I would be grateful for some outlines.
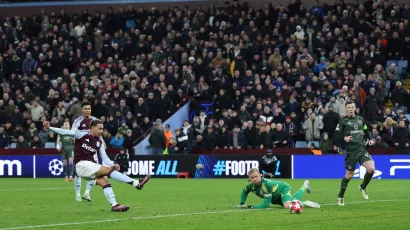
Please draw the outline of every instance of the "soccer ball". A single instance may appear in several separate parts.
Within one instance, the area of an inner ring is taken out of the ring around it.
[[[303,210],[304,208],[302,203],[298,200],[293,200],[290,205],[289,208],[291,214],[300,214]]]

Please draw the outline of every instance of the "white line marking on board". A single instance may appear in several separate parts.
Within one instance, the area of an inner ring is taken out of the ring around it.
[[[190,213],[172,214],[163,215],[141,216],[137,217],[112,219],[102,220],[89,221],[79,222],[71,222],[51,224],[39,225],[24,226],[16,227],[4,228],[0,228],[0,230],[10,230],[27,229],[40,228],[53,227],[64,226],[79,225],[88,224],[105,223],[109,222],[128,221],[132,220],[155,219],[162,218],[179,217],[184,216],[205,215],[240,212],[248,211],[265,210],[263,209],[251,209],[253,210],[245,209],[232,209],[230,210],[215,211],[203,212]],[[373,201],[367,201],[347,202],[344,204],[358,204],[368,203],[391,202],[410,202],[410,200],[375,200]],[[321,204],[321,206],[330,206],[337,205],[337,203],[330,203],[326,204]]]

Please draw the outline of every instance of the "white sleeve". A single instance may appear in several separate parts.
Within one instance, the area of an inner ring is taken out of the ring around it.
[[[72,125],[72,129],[70,130],[74,130],[72,131],[78,130],[79,127],[81,122],[79,121],[81,121],[80,117],[76,119],[75,120]]]
[[[114,162],[110,160],[110,159],[107,155],[105,149],[105,143],[101,144],[101,145],[99,149],[99,153],[103,163],[110,167],[113,167],[114,166]]]
[[[87,129],[87,131],[71,130],[62,129],[60,128],[50,127],[50,130],[62,136],[69,136],[77,138],[75,139],[79,139],[81,138],[85,135],[89,133]]]

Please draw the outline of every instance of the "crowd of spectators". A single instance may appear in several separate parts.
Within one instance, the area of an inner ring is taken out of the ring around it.
[[[408,61],[410,57],[410,10],[408,4],[401,5],[392,1],[376,2],[366,0],[360,5],[346,4],[341,0],[322,4],[317,1],[308,9],[298,0],[294,0],[287,6],[268,4],[254,8],[234,0],[219,7],[206,5],[195,7],[172,8],[165,6],[163,10],[138,8],[114,9],[109,7],[107,12],[89,13],[86,9],[81,13],[69,15],[63,11],[47,13],[35,11],[32,17],[7,17],[0,22],[0,92],[4,96],[0,101],[0,130],[0,147],[7,147],[10,141],[17,142],[18,147],[43,147],[45,142],[55,142],[54,133],[42,129],[41,120],[48,119],[55,125],[61,125],[64,120],[71,120],[81,115],[80,104],[86,100],[92,104],[92,114],[105,122],[104,140],[109,146],[129,148],[153,126],[153,121],[168,117],[189,99],[214,103],[212,114],[202,113],[191,122],[186,121],[182,127],[157,128],[164,133],[166,144],[159,143],[158,147],[172,153],[177,152],[188,153],[191,148],[264,148],[292,146],[298,140],[319,141],[328,136],[328,149],[334,149],[333,136],[338,120],[345,115],[343,103],[347,100],[356,101],[357,113],[376,126],[374,133],[389,146],[406,146],[408,139],[395,135],[401,127],[400,120],[407,121],[403,115],[410,102],[410,91],[402,89],[402,83],[407,75],[407,69],[397,65],[398,61]],[[388,98],[394,104],[393,112],[383,107]],[[397,62],[387,66],[388,59]],[[158,138],[162,139],[162,133],[154,133]],[[171,128],[175,135],[167,134]]]

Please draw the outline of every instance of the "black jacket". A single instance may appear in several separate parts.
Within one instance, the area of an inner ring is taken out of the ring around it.
[[[287,147],[289,144],[289,135],[286,131],[282,130],[280,131],[278,131],[274,132],[273,137],[273,141],[275,146],[278,147]],[[286,141],[286,144],[283,144],[283,141]]]
[[[407,143],[409,143],[409,129],[406,127],[400,128],[402,127],[397,127],[399,128],[396,128],[393,134],[393,135],[392,139],[394,143],[399,143],[399,146],[396,146],[396,147],[401,149],[406,148],[405,145]]]
[[[258,144],[259,142],[259,135],[258,130],[254,125],[251,129],[247,128],[244,130],[245,142],[245,147],[247,147],[247,145],[252,145],[254,146]]]
[[[260,133],[259,138],[259,144],[264,146],[264,148],[269,148],[273,146],[273,131],[270,131],[268,134],[265,130],[264,132]]]
[[[151,147],[154,148],[161,149],[165,149],[166,145],[166,139],[163,130],[159,130],[158,128],[154,128],[149,138],[149,142]]]
[[[323,132],[326,132],[332,134],[334,133],[340,119],[340,115],[338,113],[334,112],[327,112],[323,117],[323,122],[325,125],[324,124]]]
[[[228,147],[229,145],[229,132],[227,131],[225,132],[219,131],[217,137],[216,142],[216,146],[221,148]]]

